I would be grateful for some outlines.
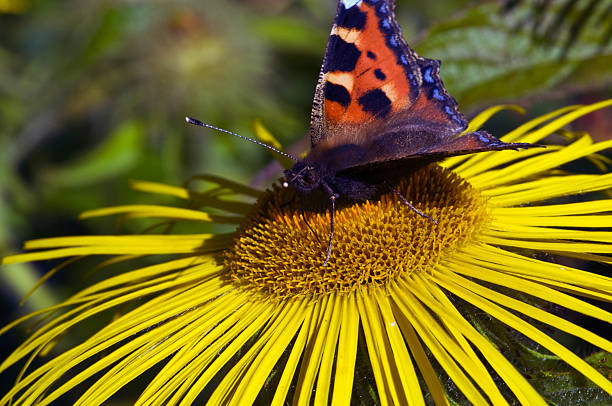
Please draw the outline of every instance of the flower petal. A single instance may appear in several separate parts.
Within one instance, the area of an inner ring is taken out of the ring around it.
[[[399,325],[395,319],[390,302],[384,291],[378,289],[375,293],[382,320],[381,321],[385,328],[386,336],[391,348],[392,357],[399,376],[399,381],[407,398],[409,405],[425,405],[422,390],[416,372],[399,327]]]
[[[522,142],[534,143],[539,141],[549,135],[553,133],[564,126],[577,119],[594,111],[612,106],[612,99],[608,99],[603,101],[574,109],[536,130],[516,138]],[[507,142],[507,139],[513,136],[513,133],[509,133],[507,137],[502,137],[502,141]],[[567,110],[575,106],[566,107]]]
[[[481,112],[472,119],[469,123],[468,128],[464,131],[465,133],[477,131],[479,129],[494,115],[499,112],[505,110],[511,110],[522,114],[526,113],[525,109],[517,105],[508,104],[506,105],[499,105],[488,108]]]
[[[70,248],[60,248],[37,252],[14,255],[2,258],[3,264],[7,264],[26,261],[35,261],[83,255],[154,255],[192,253],[201,254],[220,250],[229,246],[232,240],[232,234],[200,234],[196,235],[151,235],[129,236],[99,236],[91,237],[85,236],[50,238],[30,241],[26,243],[26,249],[36,249],[50,247],[66,246]]]
[[[340,295],[332,292],[330,300],[333,310],[328,331],[326,335],[321,362],[317,378],[317,383],[315,393],[314,405],[320,405],[324,406],[329,404],[328,399],[330,392],[332,369],[336,352],[336,348],[338,341],[340,328],[341,312],[342,308],[340,305],[341,302]]]
[[[609,323],[612,319],[612,314],[582,301],[531,282],[522,281],[518,278],[496,272],[483,267],[466,266],[454,262],[452,266],[455,273],[460,273],[495,284],[508,287],[540,298],[562,306],[566,303],[568,308]],[[576,336],[612,354],[612,342],[605,339],[573,323],[533,306],[476,283],[464,277],[460,284],[467,289],[500,305],[509,308],[547,324],[559,330]]]
[[[462,162],[462,164],[453,169],[462,176],[471,176],[475,174],[483,172],[491,168],[498,166],[497,161],[500,151],[494,152],[487,152],[456,157],[449,158],[442,163],[442,166],[450,168],[457,164]],[[509,133],[499,138],[503,141],[508,143],[519,141],[524,134],[543,123],[569,111],[572,111],[583,106],[577,105],[575,106],[567,106],[542,116],[540,116],[525,123]],[[502,154],[507,156],[510,154]],[[538,151],[537,149],[531,151]]]
[[[360,319],[359,312],[356,306],[354,291],[344,295],[340,295],[342,310],[342,318],[340,324],[339,341],[338,346],[335,375],[333,386],[332,405],[346,405],[350,404],[351,397],[355,372],[355,363],[359,333],[359,323]]]
[[[499,248],[484,244],[471,246],[468,252],[457,253],[457,258],[464,262],[469,262],[472,257],[477,258],[486,262],[490,262],[494,266],[525,278],[531,278],[535,276],[554,282],[561,282],[578,286],[597,291],[612,293],[612,279],[607,277],[567,266],[542,261],[524,256]]]
[[[442,317],[464,335],[480,352],[513,392],[521,404],[530,405],[538,405],[545,406],[546,402],[544,400],[508,360],[506,360],[500,352],[470,324],[462,317],[457,317],[452,313],[448,313],[446,307],[430,299],[427,295],[423,295],[420,291],[414,289],[413,293],[429,308],[440,317]],[[432,294],[436,295],[437,290],[429,290]]]
[[[413,327],[408,322],[404,322],[402,326],[402,333],[419,369],[424,380],[429,390],[429,392],[436,406],[448,406],[449,402],[445,391],[440,382],[438,375],[434,369]]]
[[[197,377],[197,379],[185,387],[187,391],[180,401],[185,404],[193,404],[196,398],[212,379],[260,329],[264,327],[269,320],[276,318],[282,310],[272,305],[272,303],[265,302],[267,307],[264,310],[258,313],[251,312],[258,317],[248,323],[240,323],[239,328],[234,328],[232,333],[222,335],[213,345],[208,347],[203,353],[202,359],[199,364],[201,373]],[[234,376],[238,371],[234,368],[226,377]]]
[[[155,182],[146,181],[132,180],[130,183],[130,187],[135,190],[148,193],[157,194],[167,195],[172,196],[186,200],[190,198],[190,191],[184,188]]]
[[[211,215],[203,211],[173,207],[150,205],[125,205],[109,207],[83,212],[78,219],[88,219],[97,217],[101,217],[119,214],[125,214],[130,216],[130,218],[168,218],[176,220],[184,220],[208,222],[223,223],[230,223],[237,224],[241,222],[243,216],[227,216]]]
[[[304,311],[304,321],[297,336],[288,359],[285,365],[279,382],[276,387],[275,394],[270,406],[280,406],[286,404],[286,397],[292,382],[298,364],[301,358],[308,340],[310,337],[311,327],[315,322],[317,307],[311,303],[310,303]]]
[[[363,300],[370,293],[358,291],[356,298],[361,320],[369,358],[376,384],[378,397],[381,405],[399,404],[399,397],[395,387],[395,376],[392,374],[386,353],[387,349],[384,342],[380,343],[380,326],[376,324],[375,314],[377,310],[372,303],[366,302]],[[407,401],[403,398],[404,402]]]
[[[587,137],[583,137],[570,145],[560,150],[544,154],[540,154],[507,166],[502,169],[496,170],[490,170],[470,178],[470,182],[474,187],[485,190],[516,181],[520,179],[529,177],[542,172],[548,170],[608,148],[612,147],[612,140],[589,145],[591,140]]]
[[[239,371],[235,382],[231,372],[227,374],[208,400],[209,404],[228,404],[232,405],[253,404],[262,387],[268,378],[275,365],[297,333],[303,321],[303,311],[307,301],[297,299],[286,304],[276,320],[270,322],[260,334],[258,339],[236,365],[231,369]],[[231,400],[227,399],[228,394],[231,394]]]
[[[494,189],[485,190],[481,193],[485,196],[491,196],[490,200],[491,204],[500,207],[506,207],[516,205],[533,203],[553,198],[603,190],[610,188],[612,184],[612,174],[608,175],[577,175],[558,177],[551,177],[524,183],[520,186],[516,186],[498,187]]]
[[[612,395],[612,383],[579,357],[567,349],[562,345],[539,330],[512,313],[496,305],[486,298],[478,295],[465,287],[459,284],[466,280],[463,278],[442,278],[432,274],[432,279],[441,286],[477,307],[538,343],[547,349],[588,378],[605,391]]]
[[[317,302],[318,312],[315,312],[318,316],[315,323],[311,323],[308,341],[303,355],[302,364],[298,378],[295,394],[297,398],[296,405],[309,405],[314,388],[314,384],[320,367],[326,338],[330,327],[332,316],[335,310],[333,305],[334,301],[333,296],[326,296]]]
[[[612,210],[612,200],[595,200],[591,201],[552,205],[496,208],[492,209],[492,215],[495,217],[512,216],[516,222],[532,217],[547,216],[558,216],[584,214],[598,213]]]
[[[449,337],[439,323],[431,318],[423,308],[418,299],[413,296],[415,285],[407,285],[407,280],[403,280],[404,287],[395,286],[393,290],[394,302],[398,309],[396,316],[402,330],[406,330],[406,325],[410,324],[415,330],[423,342],[453,382],[472,404],[488,404],[476,388],[457,363],[455,358],[467,361],[468,357],[458,348],[453,339]],[[471,368],[467,368],[471,373],[475,373]],[[483,390],[489,389],[485,384]],[[477,379],[476,384],[482,384]],[[468,361],[467,365],[472,363]]]

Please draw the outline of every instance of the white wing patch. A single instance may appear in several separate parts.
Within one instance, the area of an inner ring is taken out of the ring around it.
[[[341,0],[341,3],[344,4],[345,8],[348,9],[356,5],[360,5],[362,1],[363,0]]]

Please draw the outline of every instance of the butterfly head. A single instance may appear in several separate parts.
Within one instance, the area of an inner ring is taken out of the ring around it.
[[[300,161],[295,164],[292,168],[285,171],[285,180],[283,183],[283,187],[287,187],[291,186],[298,191],[302,193],[307,193],[316,189],[320,186],[322,181],[321,170],[318,165],[311,163],[307,163]]]

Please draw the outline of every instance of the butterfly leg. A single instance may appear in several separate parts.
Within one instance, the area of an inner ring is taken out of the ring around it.
[[[309,223],[305,215],[304,206],[305,208],[305,202],[304,195],[301,195],[301,204],[300,213],[302,218],[309,229],[314,235],[317,241],[321,244],[321,241],[316,233]]]
[[[318,242],[321,243],[321,241],[316,233],[306,218],[304,208],[306,204],[305,203],[304,195],[300,194],[301,201],[300,212],[301,217],[309,229],[313,234]],[[293,194],[291,198],[287,201],[281,204],[279,208],[284,208],[289,205],[293,203],[295,200],[296,194]]]
[[[385,180],[385,183],[394,193],[403,203],[409,207],[415,212],[421,216],[427,218],[436,224],[439,223],[434,219],[430,216],[424,213],[419,210],[408,201],[405,196],[402,195],[397,189],[387,182]]]
[[[327,253],[323,266],[326,266],[330,258],[332,249],[333,242],[334,228],[335,201],[339,196],[339,195],[334,192],[327,183],[321,182],[322,186],[329,195],[329,199],[331,207],[330,214],[330,218],[331,222],[330,227],[330,235]]]

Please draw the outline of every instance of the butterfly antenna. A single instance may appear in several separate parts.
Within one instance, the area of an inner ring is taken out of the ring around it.
[[[195,125],[204,127],[215,130],[235,136],[244,140],[249,141],[261,146],[269,149],[296,162],[299,160],[297,158],[289,154],[279,150],[271,146],[261,142],[254,139],[249,138],[224,129],[219,128],[190,117],[185,117],[186,122]]]

